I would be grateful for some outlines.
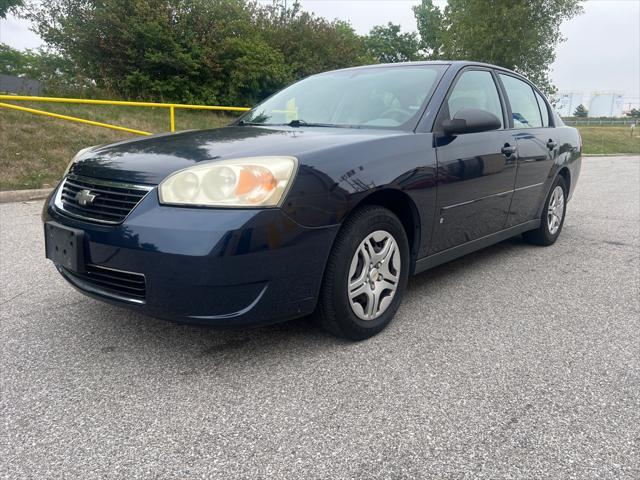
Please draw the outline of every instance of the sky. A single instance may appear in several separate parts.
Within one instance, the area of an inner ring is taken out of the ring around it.
[[[640,106],[640,0],[586,0],[584,4],[584,14],[562,24],[561,31],[566,40],[557,47],[557,57],[552,67],[552,79],[559,90],[583,93],[586,100],[593,91],[623,92],[625,109],[629,104]],[[375,25],[391,22],[401,25],[403,31],[416,31],[416,24],[411,7],[418,4],[420,0],[301,0],[302,8],[329,19],[339,18],[350,22],[358,33],[365,34]],[[0,21],[0,41],[19,49],[36,48],[43,43],[35,33],[30,31],[28,22],[11,17]],[[435,1],[442,8],[447,1]],[[269,4],[272,0],[259,0]]]

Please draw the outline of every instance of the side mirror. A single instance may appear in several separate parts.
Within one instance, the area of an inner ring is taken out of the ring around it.
[[[490,112],[476,108],[465,107],[461,109],[454,115],[453,119],[444,121],[442,125],[444,133],[449,136],[470,133],[475,133],[500,129],[501,125],[500,119]]]

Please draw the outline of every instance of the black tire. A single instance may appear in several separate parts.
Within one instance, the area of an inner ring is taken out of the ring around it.
[[[558,176],[554,182],[545,201],[541,216],[541,220],[539,228],[524,233],[523,236],[527,242],[537,245],[546,246],[552,245],[558,238],[562,230],[566,214],[567,194],[567,185],[565,180],[562,176]],[[561,187],[563,199],[562,214],[559,225],[556,232],[552,234],[549,225],[549,206],[553,193],[557,187]]]
[[[353,340],[364,340],[378,333],[388,325],[394,316],[400,304],[407,283],[409,268],[409,248],[406,233],[402,224],[395,214],[385,208],[377,206],[363,206],[352,213],[344,223],[338,234],[328,260],[320,293],[315,319],[319,326],[337,336]],[[383,230],[391,235],[396,242],[400,259],[400,269],[395,294],[386,308],[378,317],[371,320],[363,320],[355,314],[349,299],[349,268],[359,246],[369,235],[379,230]]]

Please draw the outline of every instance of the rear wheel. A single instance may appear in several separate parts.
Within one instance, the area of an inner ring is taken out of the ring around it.
[[[545,246],[552,245],[556,241],[560,234],[563,226],[566,210],[567,187],[566,182],[562,176],[558,176],[555,181],[545,202],[539,228],[523,234],[524,238],[531,243]]]
[[[321,290],[316,318],[321,327],[336,335],[354,340],[366,339],[376,334],[386,327],[397,311],[407,282],[409,267],[409,249],[405,231],[399,219],[389,210],[378,206],[366,206],[357,210],[346,220],[337,237],[328,262]]]

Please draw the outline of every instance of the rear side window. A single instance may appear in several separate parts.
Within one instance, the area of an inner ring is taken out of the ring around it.
[[[457,112],[463,108],[475,108],[482,109],[491,113],[500,119],[502,129],[503,125],[503,117],[501,105],[496,85],[490,72],[477,70],[471,70],[465,72],[460,76],[449,97],[446,104],[448,111],[441,117],[441,121],[454,118]]]
[[[540,110],[532,87],[526,83],[509,75],[499,74],[504,86],[511,106],[514,128],[535,128],[543,126]]]
[[[544,127],[548,127],[550,123],[549,118],[549,111],[546,102],[540,94],[536,91],[534,91],[537,100],[539,105],[540,110],[542,117],[542,124]]]

